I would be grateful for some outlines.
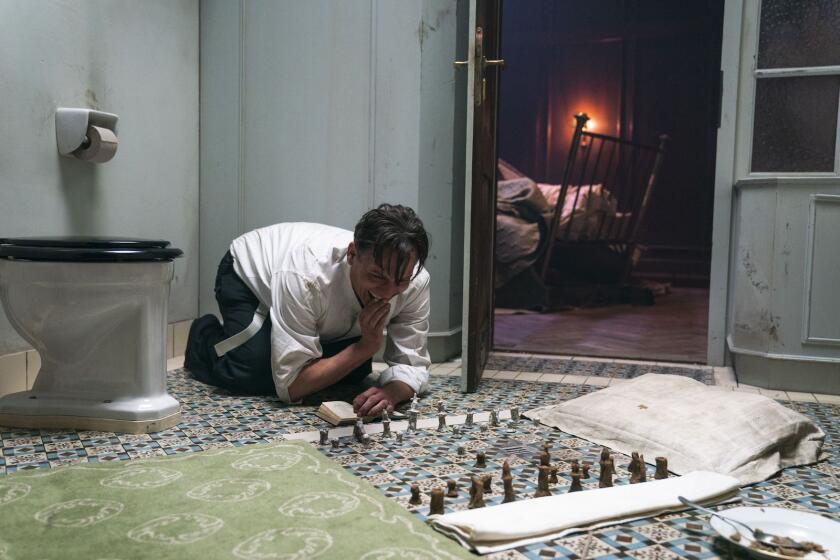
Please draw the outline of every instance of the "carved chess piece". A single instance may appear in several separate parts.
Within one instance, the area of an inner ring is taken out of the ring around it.
[[[328,444],[329,436],[329,430],[327,429],[320,429],[319,432],[319,445],[324,446]]]
[[[603,462],[610,458],[610,453],[608,448],[604,447],[603,446],[601,451],[600,458],[600,462]]]
[[[410,406],[410,410],[412,410],[416,411],[418,402],[418,396],[416,392],[412,397],[411,399]]]
[[[476,461],[474,467],[477,468],[486,468],[486,455],[484,451],[478,451],[476,455]]]
[[[486,474],[482,476],[483,488],[486,495],[492,493],[492,482],[493,474]]]
[[[502,466],[502,477],[511,476],[510,466],[508,461],[506,460],[505,460]]]
[[[490,413],[490,425],[494,427],[495,427],[499,426],[499,422],[498,413],[496,410],[491,410]]]
[[[360,442],[362,441],[362,437],[365,433],[364,422],[360,419],[356,421],[354,426],[354,430],[353,434],[356,441]]]
[[[541,497],[550,496],[551,492],[549,488],[549,475],[550,467],[543,465],[539,465],[538,483],[538,487],[534,497],[537,498]]]
[[[473,409],[468,409],[466,416],[465,425],[468,427],[472,427],[474,424],[474,413]]]
[[[460,426],[456,425],[453,425],[452,428],[452,432],[453,436],[460,436]]]
[[[463,456],[466,454],[466,450],[464,445],[458,445],[457,449],[457,453],[459,456]]]
[[[411,497],[408,504],[412,505],[417,506],[422,504],[422,500],[421,498],[419,486],[416,484],[412,484],[410,488],[411,493]]]
[[[638,478],[639,478],[638,482],[643,483],[647,481],[647,476],[646,463],[643,455],[639,454],[638,459],[638,464],[637,462],[639,468],[638,473]]]
[[[629,484],[635,484],[639,482],[638,477],[639,468],[638,465],[638,452],[632,452],[631,456],[631,460],[627,468],[630,473]]]
[[[550,469],[550,477],[549,482],[552,484],[556,484],[559,482],[557,474],[558,470],[558,466],[551,466]]]
[[[583,462],[582,467],[581,466],[582,471],[581,475],[582,479],[588,479],[589,477],[589,470],[591,466],[591,462],[585,461],[587,462]]]
[[[335,450],[339,449],[339,443],[340,443],[338,438],[332,438],[330,441],[332,449]]]
[[[445,403],[441,400],[442,401],[438,401],[437,406],[437,412],[445,412]]]
[[[542,426],[541,425],[541,423],[538,417],[534,417],[532,420],[533,426],[538,427]]]
[[[383,428],[382,437],[385,438],[390,438],[391,436],[390,420],[388,419],[383,418],[382,422]]]
[[[521,417],[520,414],[520,410],[518,406],[513,406],[515,407],[511,407],[510,412],[512,421],[519,421]]]
[[[438,415],[438,419],[439,423],[438,426],[437,431],[441,432],[446,430],[446,413],[444,412],[439,412]]]
[[[361,438],[361,443],[365,446],[369,446],[371,442],[370,434],[364,433]]]
[[[581,473],[572,473],[572,481],[570,486],[568,492],[575,492],[583,490],[581,482]]]
[[[452,498],[458,498],[457,482],[453,479],[448,479],[447,482],[447,491],[446,496]]]
[[[546,466],[550,466],[550,455],[546,452],[542,452],[539,457],[540,465]]]
[[[396,439],[397,443],[402,443],[404,435],[403,432],[397,432],[396,435]]]
[[[609,487],[613,487],[614,463],[612,458],[608,458],[601,462],[601,468],[599,482],[599,488]]]
[[[480,425],[480,431],[483,432],[488,432],[489,430],[489,424],[485,423],[481,424]]]
[[[580,473],[580,465],[578,460],[576,459],[571,459],[570,464],[570,473],[572,474],[577,473],[575,472]]]
[[[507,475],[503,475],[502,479],[504,486],[504,497],[502,503],[507,503],[512,502],[516,500],[516,498],[512,483],[513,477],[508,473]]]
[[[472,477],[470,492],[470,501],[468,505],[468,509],[473,509],[485,507],[485,504],[483,494],[483,483],[479,477]]]
[[[656,479],[665,479],[669,477],[667,458],[663,457],[655,457],[656,465],[656,469],[654,477]]]
[[[444,492],[442,488],[433,488],[431,492],[429,516],[434,515],[442,515],[444,512]]]

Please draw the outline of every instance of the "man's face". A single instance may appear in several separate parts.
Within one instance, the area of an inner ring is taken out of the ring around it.
[[[416,256],[412,255],[409,262],[400,275],[396,269],[396,254],[386,251],[382,262],[389,264],[384,268],[377,264],[373,256],[373,250],[358,251],[352,241],[348,248],[348,261],[351,267],[350,274],[352,286],[363,307],[376,300],[389,300],[406,290],[410,283],[417,261]]]

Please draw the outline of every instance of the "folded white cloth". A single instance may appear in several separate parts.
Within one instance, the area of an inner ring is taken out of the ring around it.
[[[638,450],[651,465],[657,455],[668,458],[669,470],[678,474],[701,470],[734,476],[744,485],[765,480],[783,468],[812,463],[818,461],[825,433],[807,417],[762,395],[710,387],[686,377],[660,374],[647,374],[629,382],[623,383],[565,402],[528,411],[526,415],[568,433],[625,454]]]
[[[738,493],[739,481],[732,477],[708,472],[696,471],[683,476],[631,485],[625,485],[513,502],[485,508],[456,512],[431,518],[429,522],[435,529],[454,538],[464,546],[482,554],[490,553],[545,540],[559,538],[574,532],[685,509],[679,501],[678,495],[705,505],[731,499]]]

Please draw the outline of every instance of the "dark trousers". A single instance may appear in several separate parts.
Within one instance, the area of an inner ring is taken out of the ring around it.
[[[203,316],[193,321],[188,338],[185,356],[185,367],[200,381],[238,393],[253,394],[271,394],[275,392],[271,367],[271,320],[267,318],[258,333],[243,344],[220,357],[216,356],[214,346],[219,342],[244,330],[251,322],[260,302],[250,289],[235,272],[232,255],[228,251],[219,264],[215,285],[215,295],[222,318],[222,323],[212,314]],[[323,357],[332,357],[360,338],[352,338],[329,343],[322,343]],[[372,372],[372,360],[367,361],[344,378],[355,383],[359,381]]]

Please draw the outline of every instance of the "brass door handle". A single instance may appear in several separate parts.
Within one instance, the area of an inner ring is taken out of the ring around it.
[[[506,64],[504,59],[500,59],[492,60],[485,59],[484,61],[484,65],[487,66],[497,66],[501,68],[504,68]]]
[[[452,66],[456,69],[463,67],[467,67],[468,65],[468,61],[454,61]]]

